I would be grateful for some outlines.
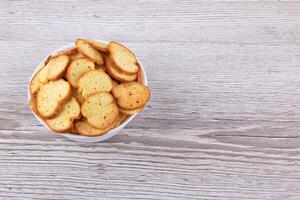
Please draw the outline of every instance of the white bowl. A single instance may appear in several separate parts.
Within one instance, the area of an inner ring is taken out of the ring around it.
[[[57,135],[62,135],[65,137],[74,141],[83,142],[97,142],[104,141],[109,139],[123,130],[125,126],[129,124],[136,116],[137,114],[132,115],[127,117],[119,126],[113,129],[112,129],[105,134],[104,135],[91,137],[73,134],[71,133],[56,133],[51,130],[44,122],[42,119],[33,112],[32,112],[35,117],[36,117],[38,121],[51,131],[51,132],[56,134]],[[147,77],[145,71],[140,62],[139,61],[140,67],[140,72],[138,78],[138,82],[139,82],[147,86]],[[53,55],[60,51],[66,50],[75,46],[72,42],[72,44],[66,45],[61,48],[58,49],[51,53],[51,55]],[[43,63],[47,60],[48,56],[44,59],[43,59],[35,70],[31,77],[31,78],[30,82],[34,76],[43,65]],[[31,96],[28,86],[28,101],[30,100]],[[105,41],[98,40],[99,42],[109,44],[107,43],[109,42]]]

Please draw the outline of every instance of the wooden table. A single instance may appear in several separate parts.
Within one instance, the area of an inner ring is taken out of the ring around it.
[[[300,2],[290,1],[199,1],[195,0],[179,1],[112,1],[80,0],[17,1],[1,0],[0,5],[0,123],[0,199],[158,199],[211,199],[238,200],[243,199],[270,200],[300,200]],[[146,69],[152,91],[151,101],[143,112],[120,134],[105,143],[80,143],[70,141],[59,135],[52,134],[35,119],[27,105],[27,89],[29,78],[40,60],[56,49],[79,37],[120,41],[136,52]]]

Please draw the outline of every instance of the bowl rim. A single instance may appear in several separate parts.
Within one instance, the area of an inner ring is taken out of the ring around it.
[[[39,122],[49,130],[50,130],[51,134],[61,135],[71,140],[79,142],[99,142],[104,141],[109,139],[117,134],[136,117],[138,113],[135,114],[127,117],[120,125],[112,129],[106,133],[102,135],[98,136],[88,136],[80,135],[69,133],[57,133],[50,129],[40,117],[38,116],[30,109],[32,113]],[[31,76],[30,79],[28,86],[27,93],[28,97],[28,101],[30,101],[31,97],[30,89],[30,83],[32,80],[34,76],[39,70],[42,66],[44,62],[48,59],[49,56],[47,56],[38,64]],[[144,68],[140,61],[139,60],[140,70],[142,78],[141,82],[146,86],[148,85],[147,78],[147,76]],[[50,56],[62,51],[69,49],[75,46],[73,42],[63,46],[53,51],[50,55]],[[110,43],[108,41],[98,40],[94,40],[102,43],[106,44]]]

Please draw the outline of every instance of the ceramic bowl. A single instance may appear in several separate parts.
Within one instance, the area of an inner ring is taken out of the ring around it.
[[[121,124],[113,129],[112,129],[105,134],[104,135],[91,137],[85,136],[69,133],[56,133],[51,130],[45,123],[42,119],[33,112],[32,111],[33,114],[41,124],[43,124],[46,128],[50,130],[52,134],[61,135],[65,137],[74,141],[83,142],[99,142],[107,140],[119,133],[138,115],[136,114],[127,117]],[[147,76],[142,64],[139,61],[140,67],[140,71],[138,77],[138,82],[139,82],[147,86]],[[53,55],[61,51],[67,50],[68,49],[74,47],[73,43],[64,46],[58,49],[51,53],[51,55]],[[35,70],[31,77],[31,79],[33,78],[35,74],[39,71],[40,67],[42,67],[44,62],[47,60],[48,56],[44,59],[43,59]],[[30,96],[29,86],[28,89],[28,102],[30,99],[31,94]],[[96,40],[99,42],[108,44],[108,42],[106,41]]]

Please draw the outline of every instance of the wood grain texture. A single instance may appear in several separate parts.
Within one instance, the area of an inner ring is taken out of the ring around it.
[[[151,200],[170,199],[198,199],[231,200],[249,199],[256,200],[300,200],[300,194],[300,26],[300,1],[244,1],[240,0],[212,1],[198,1],[194,0],[178,1],[159,0],[155,1],[113,1],[83,0],[43,1],[1,0],[0,5],[0,117],[0,199],[147,199]],[[47,131],[33,116],[27,105],[27,88],[30,77],[37,64],[53,50],[71,42],[78,37],[87,37],[106,40],[117,40],[127,45],[136,53],[146,69],[152,93],[150,105],[122,133],[104,143],[89,144],[73,142]]]

